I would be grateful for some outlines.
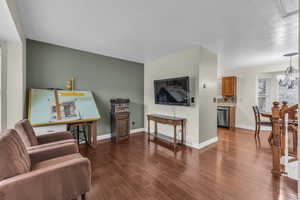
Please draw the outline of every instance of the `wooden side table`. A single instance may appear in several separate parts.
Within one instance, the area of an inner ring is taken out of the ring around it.
[[[174,150],[176,149],[178,144],[184,144],[184,137],[185,123],[186,119],[184,118],[174,117],[165,115],[151,114],[149,115],[147,115],[148,121],[148,141],[150,141],[150,135],[151,137],[150,128],[150,121],[154,121],[155,125],[154,134],[154,140],[159,139],[165,142],[169,143],[173,145]],[[171,137],[161,134],[158,133],[157,126],[158,123],[164,124],[168,124],[173,126],[174,128],[174,133],[173,137]],[[182,131],[181,134],[181,140],[178,140],[177,137],[177,126],[181,126]]]

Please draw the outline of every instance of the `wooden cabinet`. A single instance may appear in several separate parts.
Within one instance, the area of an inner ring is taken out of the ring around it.
[[[230,107],[229,110],[229,127],[230,129],[234,129],[235,127],[235,120],[236,122],[235,117],[236,110],[235,112],[236,108],[234,107]]]
[[[229,77],[222,77],[222,96],[228,97],[232,96],[236,96],[236,84],[237,80],[235,76],[231,76]]]
[[[127,114],[117,114],[116,117],[116,127],[117,131],[113,133],[117,133],[115,135],[115,137],[120,138],[124,137],[128,137],[129,133],[129,122],[130,124],[129,119],[129,113]]]
[[[123,139],[127,139],[129,137],[130,127],[130,120],[129,103],[129,99],[112,99],[111,102],[111,135],[112,135],[111,139],[114,141],[118,141]]]

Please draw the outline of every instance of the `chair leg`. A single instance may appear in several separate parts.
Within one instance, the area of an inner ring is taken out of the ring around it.
[[[259,136],[260,132],[260,127],[261,127],[259,123],[258,125],[257,136]]]
[[[77,127],[77,140],[78,146],[80,143],[80,130],[78,125]]]
[[[258,126],[256,122],[255,129],[255,135],[254,135],[256,139],[257,135]]]
[[[82,194],[81,196],[81,200],[86,200],[86,194]]]

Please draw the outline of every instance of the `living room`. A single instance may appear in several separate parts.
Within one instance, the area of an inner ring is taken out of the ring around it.
[[[203,0],[190,2],[154,1],[77,1],[63,0],[41,1],[3,0],[0,4],[0,84],[0,130],[0,200],[109,199],[297,199],[298,195],[298,129],[298,32],[298,0],[239,1],[233,0],[224,2]],[[218,113],[219,107],[234,107],[233,125],[218,127],[220,120]],[[226,95],[220,91],[225,88],[220,79],[233,77],[232,94]],[[255,116],[252,108],[257,106],[259,113]]]

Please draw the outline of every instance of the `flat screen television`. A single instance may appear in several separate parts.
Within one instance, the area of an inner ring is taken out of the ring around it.
[[[189,81],[189,77],[181,77],[177,78],[173,78],[169,79],[157,80],[154,81],[155,103],[156,104],[173,105],[190,106],[190,98]]]

